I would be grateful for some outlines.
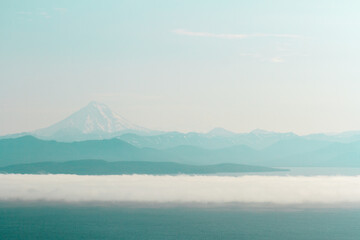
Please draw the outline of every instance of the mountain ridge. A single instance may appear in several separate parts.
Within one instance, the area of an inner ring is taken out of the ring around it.
[[[170,132],[156,131],[145,128],[132,123],[117,113],[112,111],[109,107],[102,103],[94,101],[62,120],[48,127],[29,132],[0,136],[0,139],[13,138],[29,135],[45,140],[55,140],[61,142],[71,142],[91,140],[98,140],[118,138],[140,148],[146,148],[165,149],[183,145],[190,145],[202,148],[213,149],[218,149],[240,145],[245,145],[258,150],[266,148],[279,141],[301,138],[308,140],[315,140],[333,142],[348,143],[360,141],[360,131],[351,131],[335,134],[327,134],[323,133],[300,136],[291,132],[281,133],[259,129],[254,130],[246,133],[237,133],[218,127],[213,129],[206,133],[192,132],[185,133],[179,132]]]
[[[240,145],[219,149],[207,149],[189,145],[166,149],[142,148],[137,147],[119,139],[95,140],[82,141],[69,143],[63,142],[41,140],[31,136],[17,138],[0,140],[0,167],[8,165],[46,161],[57,162],[86,159],[99,159],[107,161],[139,161],[162,162],[175,162],[183,164],[202,165],[225,163],[231,163],[253,165],[271,167],[360,167],[360,141],[351,143],[336,143],[316,140],[296,139],[284,140],[263,149],[257,150],[244,145]]]

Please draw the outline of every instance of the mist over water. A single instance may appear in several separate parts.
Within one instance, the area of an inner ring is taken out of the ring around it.
[[[0,201],[43,201],[86,202],[123,202],[146,203],[213,203],[217,204],[232,203],[265,203],[285,205],[290,204],[300,205],[305,204],[334,204],[351,203],[355,204],[360,203],[360,176],[240,176],[236,177],[226,176],[192,176],[188,175],[168,176],[142,175],[81,176],[77,175],[32,175],[10,174],[0,174]]]

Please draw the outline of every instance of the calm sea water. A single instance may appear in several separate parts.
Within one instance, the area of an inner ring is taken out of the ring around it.
[[[317,239],[332,240],[360,239],[360,209],[313,209],[293,209],[289,208],[279,209],[266,209],[256,208],[248,209],[233,207],[158,207],[89,206],[72,205],[34,206],[0,204],[0,239],[30,239],[38,240],[61,239],[164,239],[168,240],[175,239],[236,239],[267,240],[271,239],[278,240]]]

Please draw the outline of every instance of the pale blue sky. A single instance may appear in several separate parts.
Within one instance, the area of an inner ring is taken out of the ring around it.
[[[257,128],[283,132],[292,131],[299,134],[318,132],[333,132],[360,129],[360,49],[359,45],[360,1],[199,1],[78,1],[31,1],[3,0],[0,4],[0,135],[45,127],[60,120],[93,100],[103,102],[133,122],[151,129],[187,131],[207,131],[214,127],[221,127],[238,132],[245,132]]]

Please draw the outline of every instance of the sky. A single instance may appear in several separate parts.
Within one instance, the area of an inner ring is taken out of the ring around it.
[[[359,47],[360,1],[287,1],[283,0],[243,1],[239,0],[217,1],[164,0],[160,1],[127,1],[115,0],[97,1],[85,0],[39,1],[2,0],[0,7],[0,135],[33,130],[46,127],[64,118],[93,101],[103,102],[134,123],[152,129],[170,131],[208,131],[215,127],[222,127],[235,132],[247,132],[257,128],[281,132],[294,132],[298,134],[360,130],[360,88]]]

